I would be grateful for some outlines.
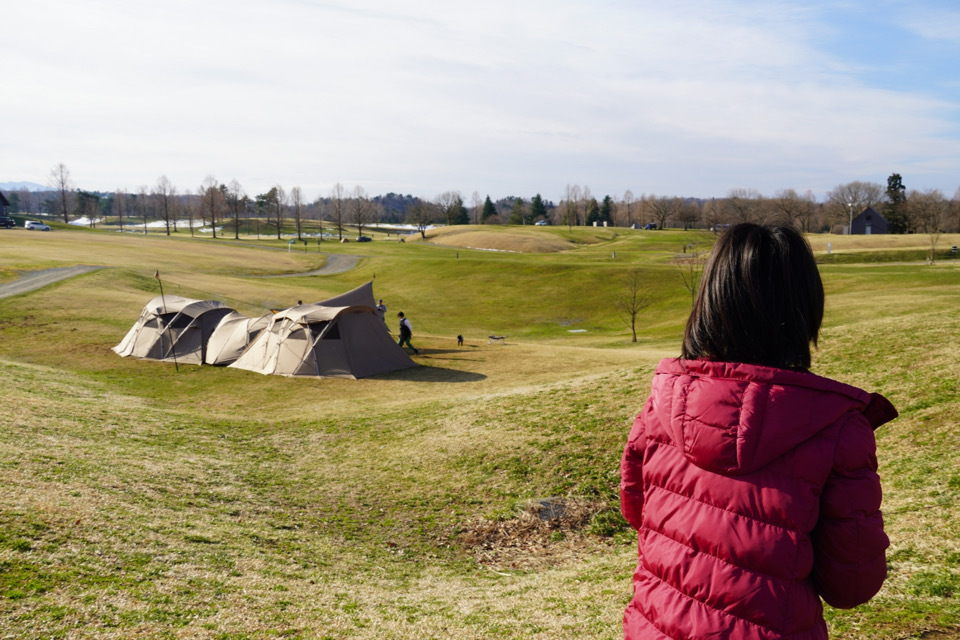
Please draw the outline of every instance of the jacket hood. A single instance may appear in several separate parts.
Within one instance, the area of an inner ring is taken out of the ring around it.
[[[748,473],[764,466],[832,424],[850,410],[862,413],[874,429],[897,416],[896,410],[883,396],[813,374],[748,364],[690,360],[666,359],[659,364],[654,377],[651,409],[686,457],[699,467],[728,475]]]

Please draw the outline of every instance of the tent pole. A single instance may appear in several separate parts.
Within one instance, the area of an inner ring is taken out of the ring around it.
[[[159,272],[157,269],[154,276],[157,280],[159,285],[164,315],[166,315],[167,311],[165,303],[165,299],[162,287],[162,283]],[[175,370],[179,373],[179,369],[176,355],[175,344],[175,339],[171,338],[171,349],[175,365]],[[164,327],[165,334],[170,325]]]

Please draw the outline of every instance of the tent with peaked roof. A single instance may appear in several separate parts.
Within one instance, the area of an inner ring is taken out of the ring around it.
[[[267,326],[231,366],[266,374],[292,376],[360,378],[417,366],[395,342],[377,313],[372,290],[372,281],[351,291],[318,303],[300,305],[279,312],[270,317]]]
[[[138,320],[118,345],[112,349],[121,356],[130,356],[146,359],[192,364],[203,364],[207,341],[222,318],[234,311],[218,301],[189,299],[174,295],[155,297],[145,305]]]
[[[228,315],[224,315],[208,339],[204,359],[204,364],[217,365],[228,365],[236,360],[256,337],[269,323],[270,314],[254,318],[249,317],[232,310]]]

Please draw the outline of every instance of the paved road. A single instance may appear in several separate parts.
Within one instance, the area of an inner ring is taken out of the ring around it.
[[[15,280],[4,284],[0,284],[0,299],[24,293],[85,273],[105,268],[104,266],[77,266],[73,267],[54,268],[26,273]],[[337,254],[328,254],[326,263],[323,267],[312,272],[292,274],[249,276],[260,278],[293,277],[337,274],[348,271],[359,262],[361,256]]]
[[[327,260],[323,267],[317,270],[309,272],[292,274],[266,275],[248,276],[258,278],[277,278],[328,275],[346,272],[354,267],[359,261],[361,256],[345,254],[327,254]]]
[[[104,268],[103,266],[78,266],[74,267],[54,268],[38,271],[28,272],[11,282],[0,284],[0,298],[8,297],[25,293],[74,276]]]

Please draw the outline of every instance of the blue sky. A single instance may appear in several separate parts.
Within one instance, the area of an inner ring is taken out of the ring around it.
[[[65,162],[79,188],[103,190],[150,188],[164,174],[182,191],[195,191],[209,174],[225,184],[236,178],[251,196],[275,185],[300,186],[308,198],[327,195],[335,182],[375,194],[393,191],[431,198],[447,190],[492,197],[541,195],[559,201],[568,183],[589,187],[593,194],[721,196],[738,187],[770,195],[787,188],[821,197],[838,184],[859,180],[882,183],[896,171],[909,189],[941,189],[949,198],[960,185],[960,4],[933,1],[801,2],[708,0],[644,1],[486,0],[482,2],[354,0],[157,0],[145,4],[121,0],[21,1],[5,10],[6,34],[0,41],[5,96],[0,101],[0,182],[25,180],[46,183],[52,166]]]

